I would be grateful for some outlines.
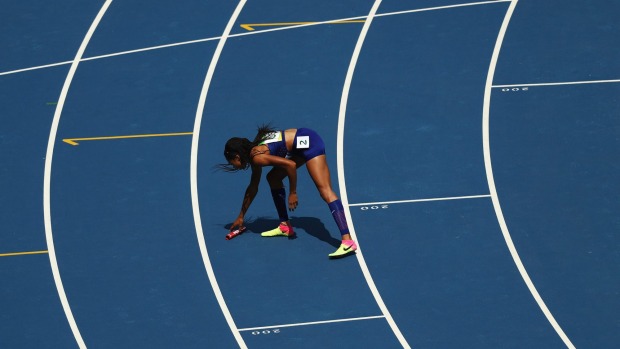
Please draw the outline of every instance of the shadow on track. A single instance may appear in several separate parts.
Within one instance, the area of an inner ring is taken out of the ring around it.
[[[298,234],[301,229],[308,234],[336,248],[340,247],[341,240],[333,237],[320,219],[313,217],[291,217],[291,222],[296,233]],[[260,234],[260,232],[266,231],[278,226],[280,222],[276,219],[271,219],[259,217],[255,219],[251,218],[247,220],[245,226],[249,229],[245,234]],[[232,224],[228,224],[224,227],[228,230]]]

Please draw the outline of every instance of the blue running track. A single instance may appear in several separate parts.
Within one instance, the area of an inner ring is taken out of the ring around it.
[[[609,0],[585,2],[510,0],[329,1],[325,0],[157,1],[130,0],[60,1],[23,0],[6,2],[0,14],[0,281],[0,348],[276,348],[616,348],[620,342],[620,38],[620,2]],[[223,239],[240,208],[249,173],[216,172],[226,139],[235,136],[254,138],[257,126],[265,122],[280,128],[312,127],[325,139],[332,183],[343,202],[360,249],[355,256],[330,261],[326,255],[339,246],[339,231],[304,167],[299,170],[299,208],[291,215],[297,239],[263,238],[259,234],[279,223],[265,180],[246,217],[248,232],[232,240]]]

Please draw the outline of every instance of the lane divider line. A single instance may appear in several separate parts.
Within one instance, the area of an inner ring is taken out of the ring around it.
[[[382,0],[376,0],[373,5],[361,31],[352,55],[344,83],[341,99],[338,122],[337,153],[337,169],[340,192],[340,197],[345,211],[345,215],[349,224],[349,230],[351,235],[357,242],[359,247],[356,256],[362,272],[371,291],[382,313],[396,337],[402,346],[409,349],[410,347],[391,315],[380,294],[374,282],[364,258],[359,240],[357,239],[348,203],[348,199],[344,171],[344,161],[343,157],[344,141],[344,130],[347,104],[352,80],[355,69],[363,43],[375,15]]]
[[[76,341],[80,349],[85,349],[86,346],[74,317],[67,297],[63,285],[59,269],[54,245],[50,201],[51,178],[52,164],[54,149],[58,128],[64,105],[71,84],[76,71],[88,44],[101,20],[112,2],[112,0],[106,0],[92,23],[81,44],[72,63],[66,78],[57,103],[50,131],[45,160],[44,179],[43,198],[45,231],[50,263],[54,280],[61,303],[66,317]]]
[[[198,243],[204,266],[210,283],[217,301],[231,331],[240,348],[247,349],[247,346],[242,337],[226,304],[225,300],[218,283],[210,260],[207,248],[200,214],[200,210],[198,194],[198,151],[200,131],[201,124],[208,92],[216,67],[225,44],[230,33],[247,0],[241,0],[232,14],[213,55],[201,91],[197,107],[192,139],[191,152],[190,174],[191,196],[194,221]]]
[[[483,123],[482,127],[483,137],[483,146],[485,169],[489,188],[493,205],[505,242],[521,276],[533,297],[541,310],[558,335],[567,347],[571,349],[575,348],[570,340],[558,323],[538,292],[520,258],[512,239],[502,211],[494,179],[491,161],[489,124],[490,114],[490,102],[492,90],[492,83],[503,40],[518,0],[511,1],[498,35],[488,71],[484,96],[483,107]]]

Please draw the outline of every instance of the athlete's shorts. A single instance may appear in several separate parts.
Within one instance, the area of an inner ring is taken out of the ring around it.
[[[306,162],[317,156],[325,155],[325,145],[321,137],[313,130],[306,128],[298,128],[295,137],[293,141],[293,148],[290,153],[290,155],[295,155],[303,157]]]

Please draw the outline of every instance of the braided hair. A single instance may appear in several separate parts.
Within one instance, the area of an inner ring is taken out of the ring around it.
[[[236,169],[229,163],[218,165],[219,169],[229,172],[236,172],[240,170],[246,170],[250,167],[251,159],[261,153],[257,152],[252,153],[252,149],[260,144],[268,134],[277,131],[269,124],[264,124],[258,127],[257,134],[252,142],[246,138],[232,137],[225,143],[224,156],[228,162],[234,159],[238,155],[242,165],[242,169]]]

